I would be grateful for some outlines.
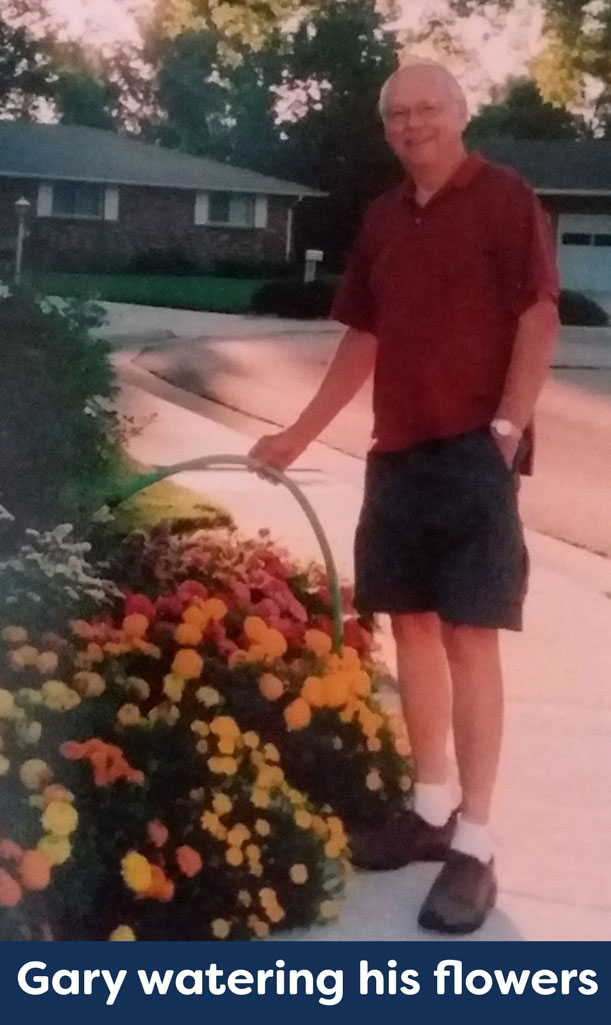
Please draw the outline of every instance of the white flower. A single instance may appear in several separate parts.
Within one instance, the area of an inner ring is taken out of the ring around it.
[[[8,285],[4,282],[0,282],[0,300],[4,300],[10,298],[12,294],[10,289]]]

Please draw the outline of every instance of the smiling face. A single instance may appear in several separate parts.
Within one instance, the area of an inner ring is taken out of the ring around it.
[[[423,65],[414,65],[402,69],[391,78],[383,96],[383,116],[386,139],[403,166],[410,169],[442,167],[458,153],[462,146],[462,135],[467,119],[467,107],[459,87],[442,67]]]

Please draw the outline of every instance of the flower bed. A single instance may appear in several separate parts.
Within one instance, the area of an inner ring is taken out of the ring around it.
[[[8,625],[2,630],[0,713],[0,938],[243,939],[334,917],[345,878],[348,850],[346,833],[353,825],[376,824],[401,803],[410,784],[406,739],[380,709],[374,691],[377,668],[370,630],[349,611],[350,593],[345,589],[344,646],[334,653],[325,576],[317,566],[299,567],[263,534],[254,540],[241,540],[233,530],[201,531],[183,536],[161,527],[129,535],[110,557],[104,573],[122,595],[102,587],[96,612],[44,632],[40,615],[36,628]],[[93,560],[80,584],[90,598]]]

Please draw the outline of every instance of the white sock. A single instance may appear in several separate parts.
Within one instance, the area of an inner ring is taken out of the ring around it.
[[[449,783],[425,783],[415,782],[414,787],[414,810],[419,816],[432,826],[443,826],[448,820],[454,809],[455,805],[452,799]]]
[[[471,822],[465,819],[462,814],[459,814],[455,833],[451,845],[453,849],[477,859],[487,865],[493,857],[493,846],[491,837],[487,826]]]

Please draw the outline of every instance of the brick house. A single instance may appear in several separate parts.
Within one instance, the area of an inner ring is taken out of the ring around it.
[[[603,140],[517,140],[505,138],[473,141],[472,147],[490,159],[515,169],[533,186],[549,214],[555,234],[561,282],[564,288],[580,291],[602,299],[611,295],[611,142]]]
[[[303,197],[324,195],[313,189],[212,160],[192,156],[95,128],[0,121],[0,248],[10,257],[16,233],[15,202],[22,196],[29,200],[27,262],[38,269],[119,270],[140,254],[167,251],[195,260],[205,268],[220,260],[283,261],[291,257],[293,214],[296,203]]]

